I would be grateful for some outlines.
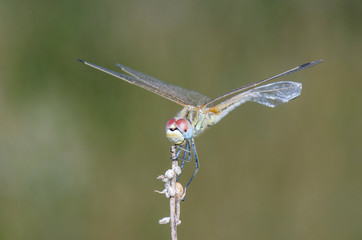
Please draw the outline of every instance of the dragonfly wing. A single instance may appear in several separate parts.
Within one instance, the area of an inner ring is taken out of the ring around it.
[[[216,102],[222,99],[235,94],[239,92],[244,92],[245,90],[254,88],[259,85],[263,84],[274,79],[293,73],[316,65],[322,62],[324,60],[316,60],[318,61],[309,62],[288,70],[282,73],[273,76],[263,80],[245,85],[228,92],[219,96],[220,97],[215,98],[208,102],[203,105],[202,106],[202,107],[211,106]]]
[[[191,90],[185,89],[181,87],[167,83],[153,77],[132,69],[120,64],[115,65],[120,68],[125,72],[130,75],[136,78],[143,83],[151,86],[159,92],[171,94],[179,99],[182,99],[184,104],[180,105],[187,105],[198,106],[203,104],[211,100],[210,98],[198,92]]]
[[[179,104],[183,106],[190,105],[197,106],[200,102],[200,106],[211,99],[195,91],[189,90],[170,84],[164,82],[131,69],[121,65],[119,65],[125,72],[131,74],[129,75],[124,74],[114,71],[110,70],[92,63],[79,59],[77,59],[81,62],[89,66],[109,74],[130,83],[145,89],[156,94]]]
[[[250,97],[250,101],[256,102],[264,105],[270,107],[274,107],[287,102],[299,96],[301,92],[302,88],[302,84],[297,82],[283,81],[285,82],[278,82],[269,84],[264,86],[258,87],[250,91],[249,95]]]
[[[209,111],[215,114],[214,120],[213,124],[217,122],[225,116],[231,111],[235,108],[244,103],[248,101],[256,102],[263,105],[270,107],[274,107],[287,102],[299,96],[301,92],[302,88],[302,84],[297,82],[285,81],[280,82],[276,82],[261,86],[239,94],[232,97],[220,103],[215,106],[210,108]]]

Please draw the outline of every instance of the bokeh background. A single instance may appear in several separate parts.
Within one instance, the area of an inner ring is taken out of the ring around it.
[[[296,1],[272,0],[218,1],[214,0],[154,1],[139,0],[125,1],[49,1],[1,0],[0,5],[0,239],[104,239],[170,239],[169,226],[158,225],[158,220],[169,213],[168,199],[152,191],[162,189],[162,183],[155,178],[170,167],[170,144],[164,135],[164,124],[181,109],[176,104],[81,64],[74,59],[81,58],[115,70],[114,63],[118,62],[165,81],[198,91],[212,97],[247,83],[257,81],[309,61],[324,59],[324,63],[283,79],[303,82],[303,92],[299,99],[272,109],[251,102],[240,107],[196,140],[201,167],[183,203],[179,239],[362,239],[362,142],[361,138],[362,110],[362,2],[358,0],[318,0]],[[184,175],[191,174],[195,165],[188,164]]]

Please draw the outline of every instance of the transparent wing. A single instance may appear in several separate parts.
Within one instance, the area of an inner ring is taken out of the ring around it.
[[[251,90],[241,93],[230,98],[209,109],[209,111],[216,114],[217,116],[214,123],[218,122],[222,118],[235,108],[244,103],[248,101],[255,102],[270,107],[274,107],[287,102],[299,96],[301,92],[302,88],[302,83],[287,81],[283,81],[279,82],[272,83],[251,89]]]
[[[168,92],[166,93],[172,92],[173,96],[177,96],[184,99],[184,101],[188,103],[187,105],[198,106],[204,104],[212,99],[196,91],[185,89],[181,87],[167,83],[164,82],[151,76],[145,74],[132,69],[128,67],[117,63],[116,66],[120,68],[125,72],[130,75],[136,78],[140,81],[146,83],[144,84],[152,85],[154,88],[162,90]]]
[[[183,106],[188,105],[197,106],[205,103],[211,99],[195,91],[182,88],[178,86],[167,83],[147,75],[134,70],[122,65],[118,64],[116,65],[130,75],[128,75],[116,72],[80,59],[77,59],[87,65],[104,72],[123,80],[129,83],[136,85],[156,94],[179,104]]]
[[[279,82],[273,83],[250,90],[248,93],[242,94],[239,95],[239,99],[244,97],[248,98],[249,97],[251,101],[259,103],[269,107],[274,107],[287,102],[298,97],[300,95],[302,88],[302,84],[297,82],[283,81],[285,82]]]
[[[239,92],[246,91],[244,90],[250,89],[267,82],[280,77],[299,71],[316,65],[324,61],[322,60],[316,60],[318,61],[309,62],[298,66],[284,72],[271,77],[263,80],[245,85],[240,87],[221,95],[220,96],[209,101],[200,107],[202,107],[211,106],[216,102],[224,98],[235,94]]]

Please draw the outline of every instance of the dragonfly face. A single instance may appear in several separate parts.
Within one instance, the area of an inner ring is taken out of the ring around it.
[[[193,136],[193,129],[192,125],[189,120],[188,120],[184,118],[171,118],[166,124],[166,137],[173,143],[178,145],[182,144],[185,140],[190,140]]]

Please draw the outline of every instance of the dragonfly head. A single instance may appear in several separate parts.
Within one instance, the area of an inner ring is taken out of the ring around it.
[[[176,118],[172,118],[166,123],[166,127],[165,129],[167,138],[173,143],[176,144],[181,144],[186,140],[190,140],[193,136],[193,130],[192,125],[189,120],[188,120],[184,118],[174,119]]]

